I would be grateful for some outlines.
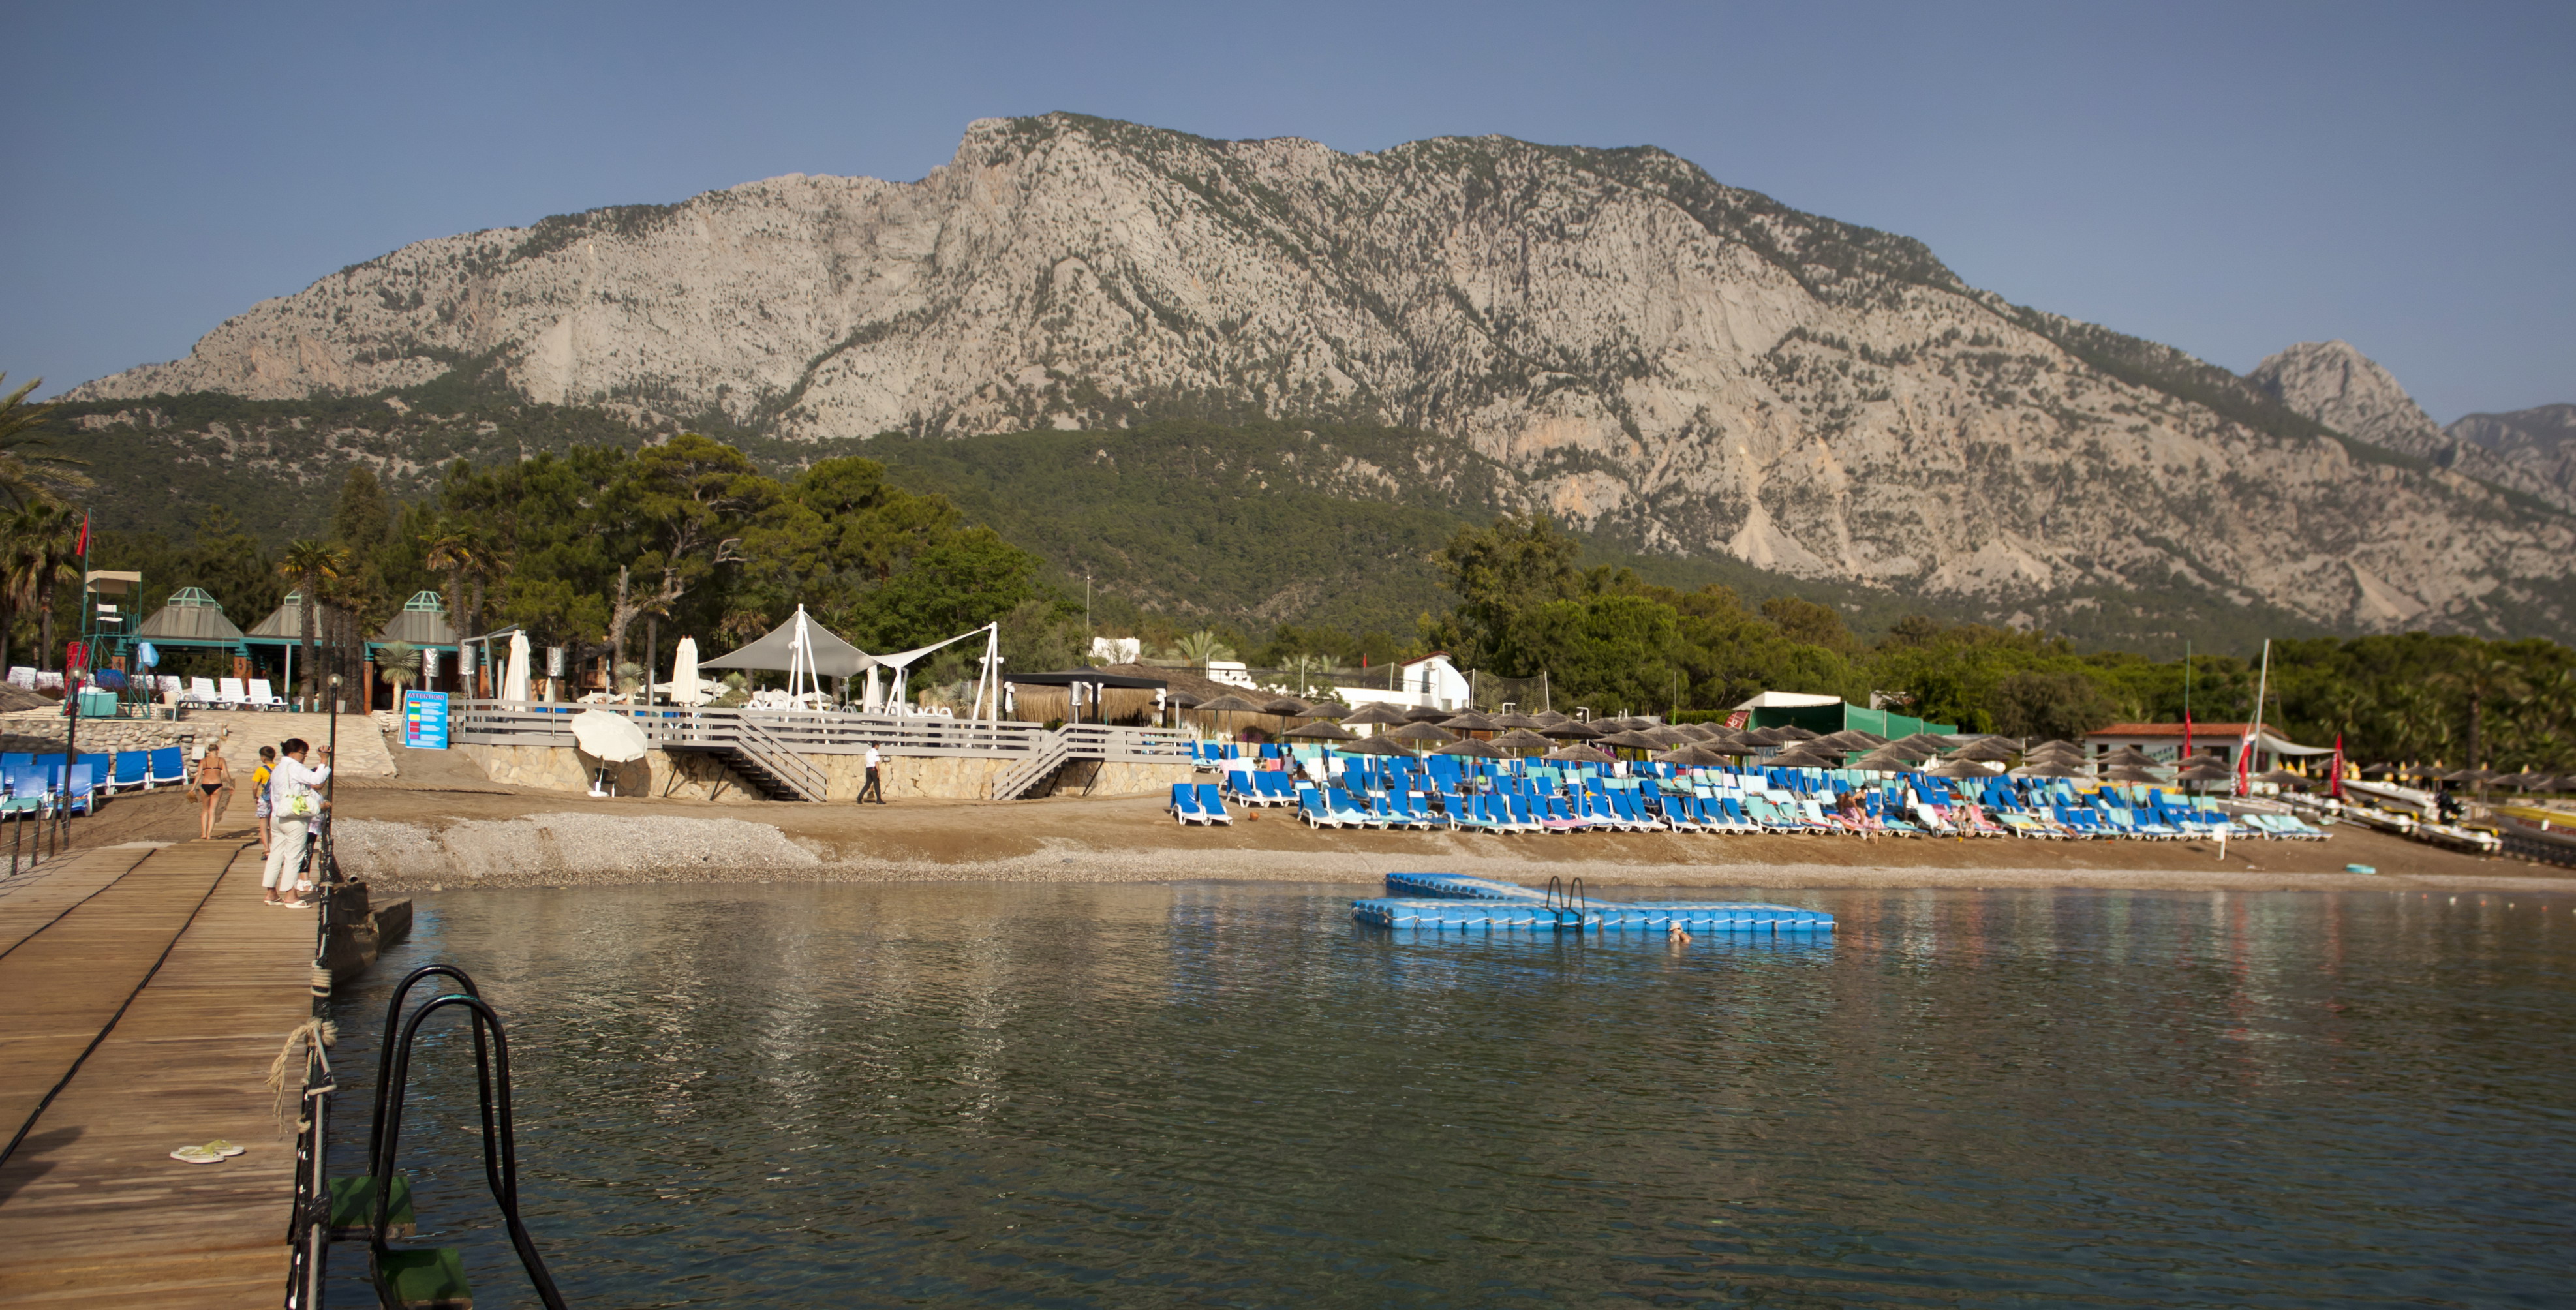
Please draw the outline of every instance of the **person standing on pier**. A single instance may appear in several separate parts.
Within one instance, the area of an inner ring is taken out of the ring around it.
[[[320,748],[321,763],[317,768],[304,763],[309,747],[301,738],[290,738],[279,747],[281,757],[271,770],[270,801],[272,839],[263,866],[262,882],[267,903],[294,908],[306,908],[296,881],[304,865],[307,834],[323,803],[316,788],[331,776],[330,747]],[[294,892],[292,896],[281,898],[281,891]]]

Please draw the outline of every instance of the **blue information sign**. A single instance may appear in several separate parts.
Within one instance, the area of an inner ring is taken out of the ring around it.
[[[448,697],[447,693],[406,690],[403,694],[403,742],[408,748],[448,749]]]

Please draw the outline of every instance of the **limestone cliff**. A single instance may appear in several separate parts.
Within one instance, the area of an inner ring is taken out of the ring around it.
[[[1295,139],[1228,142],[1063,114],[972,123],[952,161],[916,183],[789,175],[660,206],[620,207],[410,245],[226,321],[182,360],[106,377],[73,393],[86,401],[205,389],[259,398],[372,393],[463,370],[498,370],[523,398],[681,417],[714,411],[782,438],[841,443],[889,430],[948,435],[1120,423],[1140,414],[1243,414],[1408,424],[1462,439],[1521,478],[1532,502],[1652,551],[1730,555],[1798,576],[2012,604],[2129,587],[2266,599],[2324,624],[2375,629],[2429,621],[2514,632],[2567,627],[2572,521],[2504,498],[2473,479],[2375,456],[2189,356],[2009,304],[1965,285],[1916,241],[1797,212],[1653,148],[1569,149],[1496,138],[1430,140],[1358,155]]]

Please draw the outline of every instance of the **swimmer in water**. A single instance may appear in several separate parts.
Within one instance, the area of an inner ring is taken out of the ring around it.
[[[1679,921],[1669,923],[1668,930],[1668,941],[1675,945],[1686,944],[1691,940],[1691,936]]]

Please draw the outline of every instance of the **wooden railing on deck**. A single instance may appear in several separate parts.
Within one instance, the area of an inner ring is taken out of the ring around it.
[[[652,745],[672,749],[734,750],[753,733],[779,749],[802,754],[861,754],[872,744],[892,756],[951,756],[1020,759],[1039,754],[1060,739],[1066,758],[1124,762],[1182,763],[1189,761],[1189,734],[1174,730],[1091,724],[1066,725],[1056,734],[1035,723],[799,710],[613,706],[458,699],[449,703],[449,739],[460,744],[574,746],[569,720],[583,709],[603,708],[633,721]]]

